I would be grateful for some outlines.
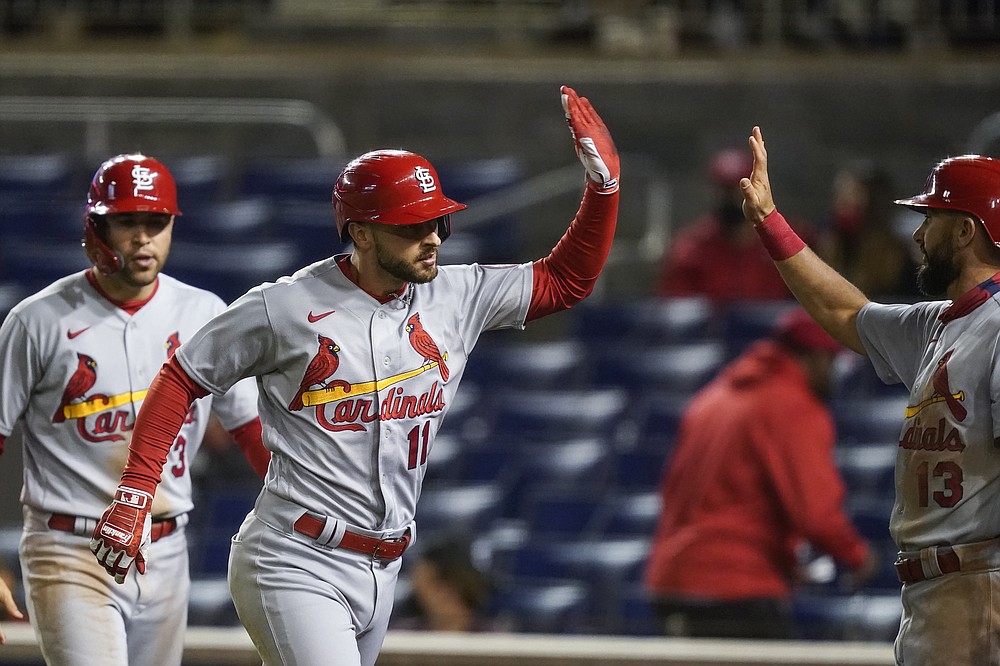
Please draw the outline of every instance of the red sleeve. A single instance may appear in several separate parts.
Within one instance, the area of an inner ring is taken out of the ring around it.
[[[251,421],[229,432],[258,476],[262,478],[266,475],[271,455],[269,451],[264,447],[262,439],[262,426],[259,416]]]
[[[617,218],[619,194],[599,194],[588,184],[579,210],[566,232],[548,256],[534,262],[532,295],[526,319],[530,321],[571,307],[590,294],[606,262],[612,244]]]
[[[163,366],[151,384],[136,420],[126,465],[122,475],[122,484],[153,494],[159,482],[168,453],[195,400],[208,395],[208,391],[196,384],[177,363],[176,358],[172,356]]]
[[[0,435],[0,455],[2,455],[4,448],[6,437],[2,435]]]

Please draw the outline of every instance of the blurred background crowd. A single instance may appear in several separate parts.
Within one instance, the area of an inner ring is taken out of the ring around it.
[[[0,311],[55,279],[87,265],[79,244],[87,182],[104,157],[137,149],[164,160],[177,178],[181,210],[166,272],[232,300],[251,287],[339,251],[329,202],[332,183],[348,158],[370,149],[400,146],[423,154],[437,165],[446,194],[471,206],[454,219],[455,233],[442,248],[443,262],[527,262],[547,252],[569,220],[584,185],[563,125],[557,86],[568,83],[595,102],[622,152],[623,190],[619,232],[608,268],[591,300],[520,334],[487,334],[471,361],[459,397],[435,443],[417,517],[421,536],[403,568],[395,623],[404,628],[663,634],[642,580],[663,503],[660,488],[689,398],[758,340],[769,335],[793,302],[740,212],[736,181],[750,171],[745,139],[755,124],[767,135],[772,182],[785,214],[817,251],[875,300],[913,301],[916,254],[910,235],[920,219],[890,202],[919,190],[931,165],[947,155],[995,152],[1000,144],[1000,3],[995,0],[304,0],[0,0],[0,20]],[[887,525],[892,498],[892,466],[905,397],[902,387],[882,387],[864,360],[846,352],[835,359],[828,403],[837,428],[834,461],[846,487],[845,511],[876,557],[878,570],[860,586],[806,541],[798,544],[792,613],[798,638],[892,640],[900,604]],[[259,482],[219,427],[196,462],[197,507],[192,518],[192,624],[236,624],[224,580],[229,538],[252,504]],[[12,440],[0,461],[0,543],[10,571],[17,572],[20,452]]]

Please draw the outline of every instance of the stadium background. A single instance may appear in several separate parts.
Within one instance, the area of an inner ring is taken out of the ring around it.
[[[402,147],[424,154],[438,165],[448,193],[473,204],[445,251],[445,260],[521,261],[539,257],[559,237],[578,201],[581,180],[558,104],[558,85],[569,84],[594,101],[621,150],[627,190],[612,262],[588,308],[554,316],[518,336],[487,339],[466,379],[468,400],[446,425],[425,486],[429,530],[435,506],[469,506],[468,515],[436,517],[483,539],[484,560],[537,590],[551,583],[558,594],[530,609],[549,621],[514,629],[529,632],[652,635],[641,611],[626,603],[596,614],[586,590],[564,584],[598,569],[514,564],[534,529],[566,529],[574,537],[614,544],[598,576],[614,591],[633,591],[644,535],[641,521],[630,530],[607,531],[628,521],[611,504],[649,515],[654,476],[669,452],[670,410],[769,321],[774,309],[720,311],[701,302],[657,303],[648,298],[659,260],[674,233],[707,205],[706,162],[717,149],[742,143],[755,123],[767,136],[775,194],[786,212],[818,222],[828,207],[832,177],[839,165],[868,157],[887,167],[902,195],[917,190],[934,161],[965,152],[996,153],[1000,140],[1000,21],[996,2],[927,3],[884,0],[820,3],[786,1],[562,2],[427,0],[292,1],[8,0],[0,4],[0,296],[4,308],[47,280],[82,266],[78,212],[89,176],[105,156],[142,149],[189,175],[168,272],[217,290],[230,300],[250,286],[336,251],[327,201],[333,177],[347,158],[376,147]],[[899,394],[875,387],[864,367],[847,361],[838,398],[842,460],[857,512],[886,550],[883,507],[892,490],[884,469],[891,456]],[[860,595],[846,593],[819,561],[819,581],[802,592],[799,608],[805,638],[884,642],[892,635],[894,585],[885,579]],[[547,466],[594,481],[603,512],[572,533],[573,515],[535,507],[537,483],[556,488],[561,481],[538,470]],[[203,463],[203,515],[192,523],[208,533],[247,510],[246,475],[214,476],[226,460]],[[217,578],[224,570],[225,544],[193,533],[195,576],[204,578],[203,624],[231,624]],[[13,442],[0,462],[0,524],[5,555],[17,547],[20,450]],[[583,432],[554,434],[560,414],[522,412],[524,387],[564,392],[530,395],[532,404],[553,404],[562,398],[603,404]],[[555,463],[551,452],[513,463],[509,452],[555,438],[569,464]],[[581,350],[606,349],[608,362],[581,363]],[[629,358],[647,370],[608,377],[606,366],[627,367]],[[555,526],[527,525],[530,510],[542,511]]]

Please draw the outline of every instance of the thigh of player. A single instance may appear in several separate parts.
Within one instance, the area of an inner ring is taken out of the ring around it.
[[[927,666],[1000,666],[1000,570],[951,574],[917,583],[904,585],[902,591],[903,616],[895,647],[897,663]]]
[[[237,611],[266,666],[289,664],[300,666],[369,666],[375,662],[383,641],[391,609],[400,560],[382,564],[360,555],[335,549],[322,549],[268,527],[251,515],[234,538],[229,567],[229,583]]]

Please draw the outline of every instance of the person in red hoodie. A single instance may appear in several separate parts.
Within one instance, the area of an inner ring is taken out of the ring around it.
[[[867,543],[856,531],[842,506],[846,488],[833,459],[835,434],[832,416],[825,402],[834,359],[841,347],[801,309],[793,309],[779,322],[770,337],[758,341],[721,371],[718,377],[691,399],[681,423],[675,451],[661,485],[662,507],[644,578],[666,635],[729,638],[781,639],[795,637],[789,601],[800,570],[795,548],[804,542],[832,556],[838,564],[849,569],[852,582],[858,585],[872,576],[877,565]]]

